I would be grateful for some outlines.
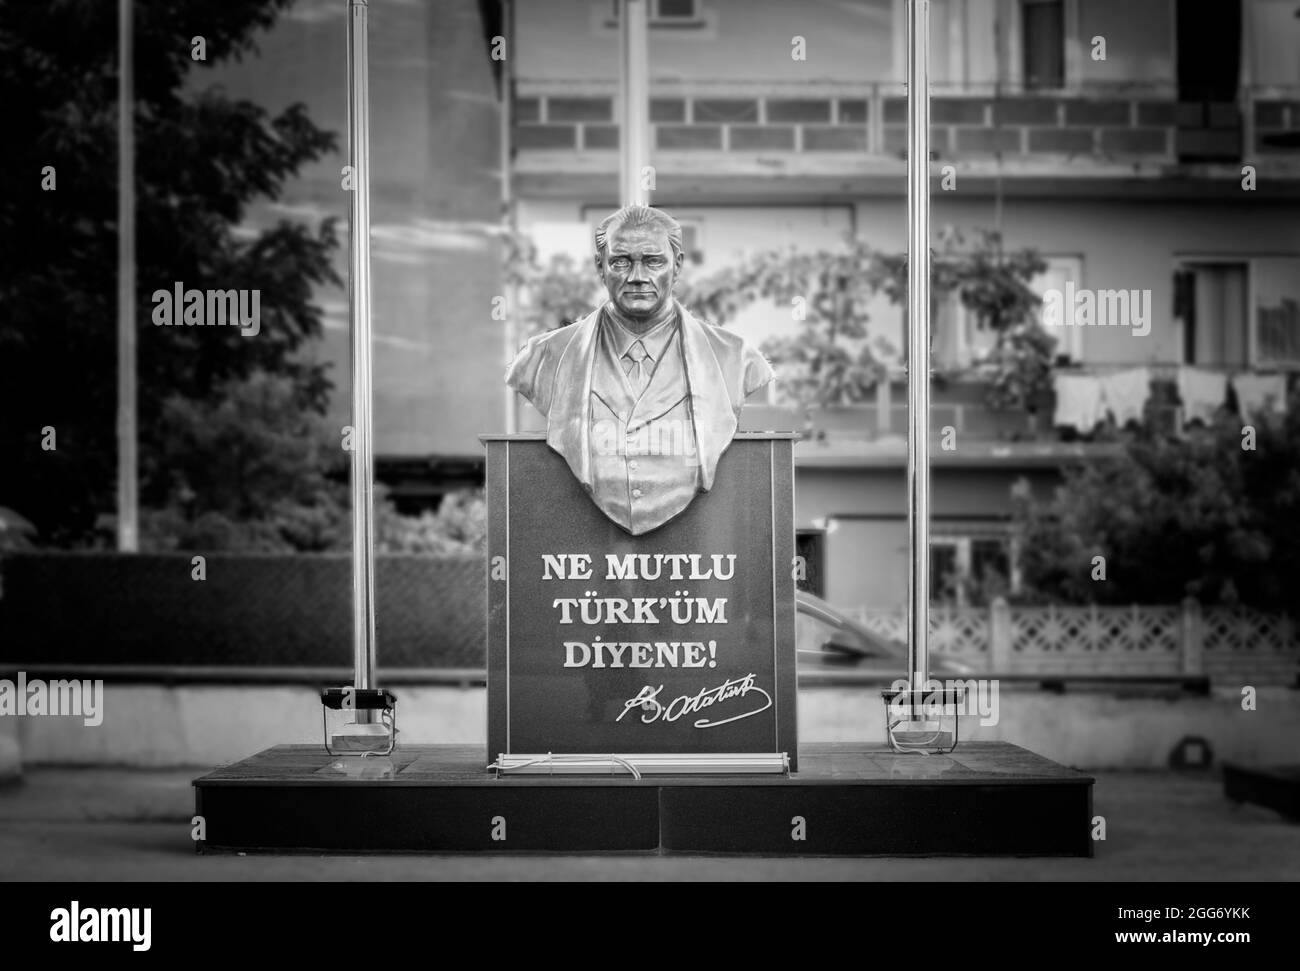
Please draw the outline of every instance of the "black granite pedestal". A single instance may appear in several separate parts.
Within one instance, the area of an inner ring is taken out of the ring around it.
[[[486,751],[477,746],[404,746],[388,757],[331,757],[319,746],[278,746],[195,780],[196,811],[207,823],[200,852],[238,851],[587,853],[744,854],[771,856],[947,856],[1091,856],[1092,778],[1007,742],[968,742],[949,755],[900,755],[881,743],[802,745],[798,771],[787,775],[647,776],[637,781],[624,772],[608,775],[500,776],[484,768]]]

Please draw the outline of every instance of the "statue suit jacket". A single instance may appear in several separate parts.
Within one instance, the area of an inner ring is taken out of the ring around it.
[[[734,436],[744,398],[773,379],[773,371],[761,354],[737,335],[699,320],[677,303],[678,325],[645,389],[638,396],[601,338],[603,312],[599,309],[572,325],[529,339],[507,371],[506,382],[547,417],[547,444],[564,458],[572,472],[607,517],[634,536],[650,531],[682,512],[698,492],[711,489],[717,463]]]

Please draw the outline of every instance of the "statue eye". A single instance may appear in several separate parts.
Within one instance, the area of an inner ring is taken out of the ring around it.
[[[609,261],[611,268],[621,271],[627,270],[631,265],[631,261],[625,257],[615,257]]]
[[[666,262],[664,258],[660,257],[652,257],[646,260],[646,264],[650,267],[655,269],[662,268]]]

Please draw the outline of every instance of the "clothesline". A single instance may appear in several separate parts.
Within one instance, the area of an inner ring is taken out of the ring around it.
[[[1054,424],[1089,434],[1110,415],[1120,428],[1130,421],[1142,421],[1154,370],[1151,366],[1131,367],[1102,374],[1059,370],[1052,375],[1056,400]],[[1280,413],[1286,409],[1287,379],[1286,374],[1239,373],[1231,376],[1225,371],[1185,365],[1175,365],[1177,390],[1183,426],[1198,421],[1209,424],[1219,410],[1227,405],[1229,386],[1235,392],[1239,412],[1245,417],[1269,410]]]

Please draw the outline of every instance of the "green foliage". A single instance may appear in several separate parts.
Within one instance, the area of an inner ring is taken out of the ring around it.
[[[868,340],[869,305],[882,296],[901,306],[907,298],[907,255],[884,253],[853,237],[837,250],[759,252],[737,265],[687,287],[683,300],[707,318],[725,324],[743,308],[763,299],[790,307],[802,324],[798,335],[766,341],[763,350],[781,370],[785,390],[804,407],[845,405],[868,399],[877,383],[888,376],[888,362],[900,352],[884,339]],[[933,253],[931,278],[932,322],[940,319],[937,309],[955,293],[978,322],[998,333],[996,350],[977,370],[990,381],[990,402],[998,407],[1029,407],[1050,385],[1053,339],[1037,324],[1035,313],[1040,301],[1027,283],[1047,265],[1031,248],[1004,253],[998,233],[976,230],[972,242],[950,226],[939,234],[940,248]]]
[[[886,373],[886,359],[897,352],[886,342],[868,340],[868,306],[882,291],[892,297],[898,292],[898,263],[854,239],[837,251],[769,251],[752,254],[739,264],[683,288],[682,301],[706,319],[725,325],[742,309],[762,299],[787,307],[801,324],[799,334],[766,341],[761,349],[781,371],[783,391],[805,407],[849,404],[866,398]]]
[[[987,401],[995,408],[1016,408],[1035,413],[1040,397],[1052,387],[1052,364],[1056,339],[1050,335],[1033,319],[1023,319],[1010,324],[1000,331],[997,343],[986,360],[976,367],[976,372],[984,375],[989,382]]]
[[[1028,285],[1028,281],[1047,268],[1046,262],[1032,249],[1004,251],[999,232],[984,229],[974,230],[972,243],[962,231],[949,226],[939,233],[941,248],[934,255],[932,288],[941,299],[956,291],[963,306],[975,315],[977,322],[1000,333],[1032,320],[1041,301]]]
[[[520,301],[517,316],[521,323],[517,337],[520,343],[531,336],[569,325],[585,316],[602,302],[602,288],[593,264],[577,265],[568,254],[554,253],[544,264],[540,259],[536,246],[526,234],[514,233],[505,235],[503,243],[503,270],[506,281],[514,287]]]
[[[175,393],[162,403],[164,436],[149,450],[154,462],[155,503],[142,513],[142,546],[147,548],[270,551],[340,549],[350,544],[350,518],[347,488],[348,453],[342,449],[342,429],[330,427],[322,416],[298,406],[299,391],[292,377],[256,372],[245,379],[230,379],[218,386],[210,399],[200,401]]]
[[[1027,285],[1032,278],[1046,269],[1047,263],[1032,249],[1004,252],[1000,235],[992,230],[975,230],[973,243],[969,244],[963,234],[947,226],[940,234],[942,250],[936,254],[933,286],[939,300],[956,291],[962,306],[974,315],[977,326],[994,330],[998,339],[986,359],[975,364],[975,372],[988,381],[987,401],[994,408],[1016,408],[1034,412],[1039,398],[1050,389],[1055,340],[1037,321],[1037,311],[1042,299]]]
[[[286,221],[249,235],[240,225],[250,201],[275,199],[299,168],[336,150],[336,136],[316,127],[299,104],[273,116],[256,103],[232,99],[216,87],[191,93],[185,82],[216,64],[251,50],[255,32],[270,25],[291,0],[135,0],[134,9],[138,423],[140,428],[142,505],[160,506],[172,485],[160,456],[169,406],[179,394],[202,408],[225,383],[263,370],[292,380],[295,407],[322,413],[330,385],[324,366],[306,361],[297,352],[321,331],[322,310],[310,302],[313,286],[339,282],[331,262],[336,243],[332,221],[313,227]],[[0,21],[0,100],[6,105],[5,192],[0,204],[0,303],[6,310],[0,341],[0,451],[6,458],[0,500],[34,522],[44,543],[73,546],[90,541],[96,520],[114,507],[116,461],[117,167],[117,4],[102,0],[47,0],[7,5]],[[235,328],[153,327],[151,294],[179,282],[193,289],[260,289],[261,328],[257,337],[242,338]],[[203,33],[209,61],[191,61],[190,38]],[[58,451],[42,452],[39,442],[45,425],[57,429]],[[55,166],[57,189],[41,191],[42,167]]]
[[[418,516],[404,516],[397,514],[388,503],[377,509],[376,547],[379,552],[440,555],[463,553],[482,553],[486,551],[486,502],[481,490],[466,491],[445,496],[436,513],[427,511]]]
[[[159,505],[142,510],[141,546],[147,550],[290,552],[348,551],[352,544],[349,484],[350,454],[342,448],[342,429],[330,426],[322,416],[296,407],[297,388],[291,378],[260,372],[219,386],[210,404],[174,395],[163,404],[165,436],[156,449],[160,470],[165,470],[166,486]],[[438,554],[481,551],[486,540],[485,505],[479,492],[447,495],[438,511],[415,516],[399,515],[382,486],[375,487],[375,547],[377,552]]]
[[[1190,595],[1205,604],[1246,604],[1267,608],[1295,610],[1294,592],[1300,585],[1300,398],[1292,397],[1286,416],[1253,416],[1256,449],[1243,449],[1242,421],[1226,419],[1214,428],[1196,431],[1183,440],[1160,438],[1147,433],[1129,438],[1120,456],[1072,468],[1052,500],[1035,500],[1021,489],[1014,505],[1025,599],[1083,603],[1175,603]],[[1105,556],[1106,580],[1091,580],[1093,556]]]

